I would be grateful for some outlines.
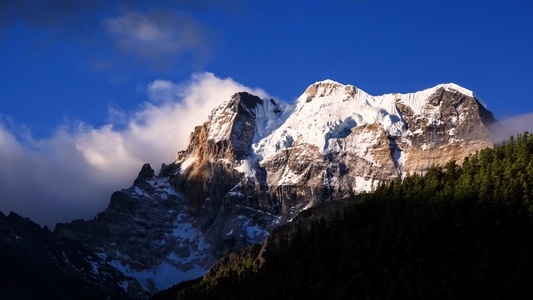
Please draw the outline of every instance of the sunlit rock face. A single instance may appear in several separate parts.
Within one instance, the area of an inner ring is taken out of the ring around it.
[[[175,161],[162,166],[158,174],[148,165],[143,166],[132,187],[114,193],[107,209],[92,220],[57,225],[56,232],[63,236],[86,243],[95,249],[95,266],[112,266],[125,276],[119,286],[132,298],[139,298],[182,281],[201,276],[220,257],[244,246],[263,242],[273,227],[290,221],[302,211],[327,201],[346,201],[361,193],[370,191],[380,184],[411,173],[425,173],[432,164],[444,164],[452,158],[460,163],[468,154],[493,145],[488,128],[496,120],[472,92],[454,84],[444,84],[416,93],[373,96],[356,87],[327,80],[310,85],[292,105],[271,99],[263,99],[247,93],[238,93],[214,109],[208,118],[191,133],[188,147],[178,153]]]
[[[404,173],[423,173],[427,170],[427,166],[432,164],[443,165],[449,160],[454,159],[461,162],[463,158],[476,151],[493,145],[488,127],[495,122],[493,115],[470,94],[462,93],[460,89],[453,89],[453,86],[444,86],[437,89],[429,96],[420,113],[415,114],[411,108],[398,99],[397,104],[409,129],[404,139],[410,144],[404,149],[407,155],[404,165]]]

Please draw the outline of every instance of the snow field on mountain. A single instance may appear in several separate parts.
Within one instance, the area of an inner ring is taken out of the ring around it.
[[[425,116],[431,124],[438,125],[439,119],[440,107],[427,104],[430,96],[441,88],[448,90],[454,90],[467,96],[473,97],[473,92],[454,83],[442,84],[417,92],[404,94],[394,93],[377,96],[372,96],[362,90],[350,85],[343,85],[330,79],[312,84],[296,101],[296,108],[287,110],[284,114],[285,118],[272,118],[271,114],[265,113],[260,116],[255,139],[252,149],[257,157],[265,159],[273,156],[281,151],[289,149],[294,143],[315,145],[322,153],[340,150],[339,145],[334,139],[345,138],[353,128],[367,124],[378,124],[387,132],[388,136],[401,137],[409,133],[396,103],[402,103],[408,106],[413,112],[414,116]],[[485,106],[481,99],[477,98],[480,103]]]
[[[270,157],[281,151],[292,147],[294,143],[315,145],[323,153],[337,150],[338,144],[328,142],[328,139],[343,138],[349,134],[352,128],[366,124],[379,123],[392,135],[400,135],[403,125],[393,98],[389,97],[373,97],[363,91],[352,86],[345,86],[330,80],[318,82],[313,85],[318,86],[314,95],[309,95],[307,91],[297,99],[297,104],[292,114],[276,129],[252,146],[256,154],[264,158]]]
[[[163,262],[148,269],[139,271],[133,269],[128,265],[123,265],[119,260],[112,260],[107,263],[114,267],[125,275],[133,278],[138,281],[143,289],[150,292],[152,286],[159,290],[164,290],[179,282],[200,277],[207,271],[207,267],[194,266],[186,271],[181,270],[172,265],[167,262]],[[118,283],[126,292],[130,282],[125,281]]]

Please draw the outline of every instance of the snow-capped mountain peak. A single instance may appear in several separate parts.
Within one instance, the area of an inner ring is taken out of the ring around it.
[[[352,85],[345,85],[335,81],[328,79],[322,81],[316,82],[308,87],[304,92],[297,100],[298,103],[303,102],[309,102],[316,98],[321,98],[327,96],[335,96],[339,97],[347,96],[345,97],[353,96],[360,90]],[[365,92],[361,91],[363,94],[367,94]]]
[[[432,164],[444,164],[452,159],[459,161],[471,153],[492,145],[487,125],[496,121],[471,91],[452,83],[439,85],[422,91],[404,94],[395,93],[373,96],[359,88],[330,80],[323,80],[310,85],[294,103],[285,103],[272,99],[263,99],[245,92],[235,94],[213,110],[208,119],[191,133],[188,147],[178,153],[175,161],[163,166],[157,176],[149,165],[144,165],[132,187],[114,193],[106,210],[90,221],[77,221],[56,226],[56,234],[95,249],[90,262],[93,277],[95,272],[105,278],[110,267],[119,280],[114,287],[130,298],[140,298],[173,284],[203,274],[215,260],[236,249],[252,244],[261,243],[275,226],[290,221],[302,211],[326,201],[353,199],[360,193],[370,191],[380,183],[387,182],[409,173],[425,173]]]

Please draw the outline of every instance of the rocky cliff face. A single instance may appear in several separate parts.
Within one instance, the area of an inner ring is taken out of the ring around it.
[[[460,161],[471,153],[493,145],[488,127],[496,121],[493,116],[471,93],[454,85],[446,85],[437,87],[428,98],[417,114],[407,103],[409,102],[396,97],[396,102],[408,129],[405,135],[398,143],[406,156],[403,166],[403,172],[410,173],[424,173],[428,165],[432,164],[443,165],[448,161],[452,159]]]
[[[443,164],[452,159],[459,161],[476,150],[492,146],[488,126],[495,121],[492,115],[470,91],[453,84],[440,85],[417,93],[372,96],[353,86],[327,80],[310,85],[293,106],[270,99],[262,99],[247,93],[239,93],[213,110],[207,121],[191,133],[189,147],[178,153],[175,161],[162,167],[157,175],[149,165],[144,165],[132,187],[114,193],[107,209],[92,220],[56,225],[55,235],[82,243],[95,250],[95,269],[111,266],[125,276],[118,284],[130,298],[141,298],[179,282],[201,276],[220,257],[242,247],[263,242],[273,227],[288,222],[301,212],[318,204],[332,200],[353,199],[359,193],[372,190],[376,185],[410,173],[423,173],[433,164]]]
[[[127,295],[118,283],[127,279],[121,272],[112,266],[105,263],[98,257],[93,248],[86,245],[58,235],[46,228],[42,228],[37,224],[12,212],[7,217],[0,212],[0,283],[3,299],[129,299]]]

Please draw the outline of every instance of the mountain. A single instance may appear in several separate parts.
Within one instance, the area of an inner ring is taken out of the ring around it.
[[[527,132],[491,149],[485,149],[467,158],[461,167],[451,160],[445,166],[433,167],[423,176],[410,175],[377,188],[373,193],[364,193],[359,201],[332,214],[331,204],[344,201],[332,201],[312,208],[300,214],[291,222],[282,225],[273,230],[261,246],[251,246],[234,252],[218,261],[201,279],[181,283],[155,295],[151,299],[376,299],[527,299],[533,298],[532,274],[533,193],[533,136]]]
[[[373,96],[353,86],[326,80],[310,85],[293,105],[270,99],[263,99],[244,92],[235,94],[213,110],[206,121],[191,133],[188,147],[178,153],[175,162],[162,165],[157,175],[150,165],[144,165],[131,187],[113,193],[108,208],[91,220],[77,220],[67,224],[57,224],[52,234],[57,238],[94,251],[87,260],[93,267],[82,272],[86,278],[96,274],[105,275],[109,266],[122,277],[108,280],[121,288],[121,292],[133,299],[142,298],[180,282],[200,277],[221,257],[249,245],[262,243],[275,227],[290,222],[303,211],[332,200],[353,201],[361,193],[371,191],[381,184],[414,173],[425,173],[433,164],[442,165],[451,160],[460,161],[471,153],[493,146],[488,128],[497,121],[480,100],[471,91],[454,84],[444,84],[416,93]]]

